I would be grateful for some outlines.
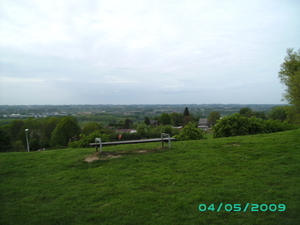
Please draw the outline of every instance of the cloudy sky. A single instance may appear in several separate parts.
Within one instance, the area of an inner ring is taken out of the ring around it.
[[[69,0],[53,0],[49,1],[35,0],[1,0],[0,9],[0,105],[7,104],[136,104],[240,103],[280,104],[284,88],[277,76],[287,48],[300,49],[300,0],[253,0],[249,1],[233,0]]]

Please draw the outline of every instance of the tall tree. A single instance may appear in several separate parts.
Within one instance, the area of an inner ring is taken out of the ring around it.
[[[297,51],[299,52],[293,51],[293,48],[288,48],[287,51],[287,55],[284,59],[284,61],[281,65],[281,67],[278,76],[280,79],[281,83],[283,83],[286,87],[284,96],[283,96],[285,100],[287,100],[292,106],[293,104],[295,111],[296,109],[297,114],[300,114],[300,49]]]
[[[251,117],[253,113],[251,109],[247,107],[243,107],[245,108],[242,108],[239,110],[239,114],[243,116],[250,117]]]
[[[19,138],[19,134],[23,131],[24,121],[19,119],[20,120],[13,120],[10,125],[10,133],[12,141],[13,142],[18,140]]]
[[[147,137],[147,136],[149,132],[149,126],[148,126],[144,123],[140,123],[142,124],[138,124],[137,127],[137,131],[141,136],[142,137],[144,138]]]
[[[160,124],[164,125],[168,125],[171,124],[171,119],[168,113],[163,113],[159,118],[159,120]]]
[[[103,129],[103,127],[100,123],[96,122],[90,122],[86,124],[82,127],[82,134],[83,134],[87,136],[96,131],[98,131],[102,129]]]
[[[184,111],[184,116],[189,116],[190,114],[188,108],[186,107]]]
[[[287,116],[287,107],[285,106],[276,106],[272,108],[268,114],[268,118],[270,119],[277,120],[283,121],[282,122],[286,120]]]
[[[50,118],[46,118],[42,120],[41,119],[40,126],[40,143],[41,147],[49,147],[50,145],[51,136],[53,131],[59,123],[61,120],[61,118],[56,117],[52,117]]]
[[[149,117],[145,117],[144,122],[146,125],[150,125],[150,121]]]
[[[128,119],[127,118],[124,122],[123,128],[125,129],[129,129],[132,125],[133,124],[132,120]]]
[[[52,146],[60,146],[58,145],[64,146],[68,146],[68,142],[71,140],[76,140],[78,137],[80,133],[80,128],[76,120],[76,119],[73,118],[68,116],[68,117],[63,118],[52,132],[51,143]]]
[[[221,116],[219,112],[215,111],[214,111],[210,112],[210,113],[208,117],[208,123],[212,125],[212,126],[216,124],[217,120],[219,120]]]
[[[261,111],[262,112],[254,111],[253,110],[253,115],[258,118],[260,118],[266,120],[267,119],[265,113]]]
[[[194,120],[194,119],[190,114],[189,116],[185,116],[183,119],[183,126],[185,126],[191,122],[195,121]]]
[[[181,113],[174,112],[170,114],[171,121],[172,125],[177,126],[181,126],[183,122],[184,115]]]
[[[0,152],[7,152],[12,151],[12,147],[10,138],[9,133],[0,127]]]

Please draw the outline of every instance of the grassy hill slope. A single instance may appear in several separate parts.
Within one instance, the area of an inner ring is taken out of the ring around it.
[[[88,156],[94,153],[95,149],[71,149],[24,153],[10,153],[0,154],[0,224],[273,224],[300,224],[300,129],[279,133],[196,141],[172,142],[172,149],[159,149],[159,143],[111,146],[103,147],[106,152],[127,151],[118,158],[109,158],[88,163],[83,160]],[[285,204],[285,211],[263,211],[265,206],[254,211],[250,204],[274,204],[272,209],[280,204]],[[200,211],[198,207],[201,203],[209,206],[214,203],[215,211],[208,210]],[[230,205],[225,209],[223,207],[227,204],[241,204],[241,212],[238,205],[235,209],[230,211]],[[138,153],[137,150],[151,150],[158,149],[147,153]],[[250,208],[243,212],[248,202]],[[220,203],[224,206],[217,212]]]

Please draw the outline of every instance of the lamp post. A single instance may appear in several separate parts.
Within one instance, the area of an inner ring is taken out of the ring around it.
[[[28,135],[28,133],[29,129],[25,129],[26,134],[27,148],[28,153],[30,151],[29,148]]]

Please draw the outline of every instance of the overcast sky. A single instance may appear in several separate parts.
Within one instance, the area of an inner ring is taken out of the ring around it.
[[[300,49],[300,0],[253,0],[249,1],[233,0],[106,0],[53,0],[49,1],[35,0],[1,0],[0,5],[0,64],[0,104],[20,104],[24,105],[33,104],[187,104],[191,103],[200,104],[206,103],[279,104],[285,89],[278,79],[278,72],[286,54],[286,48]]]

